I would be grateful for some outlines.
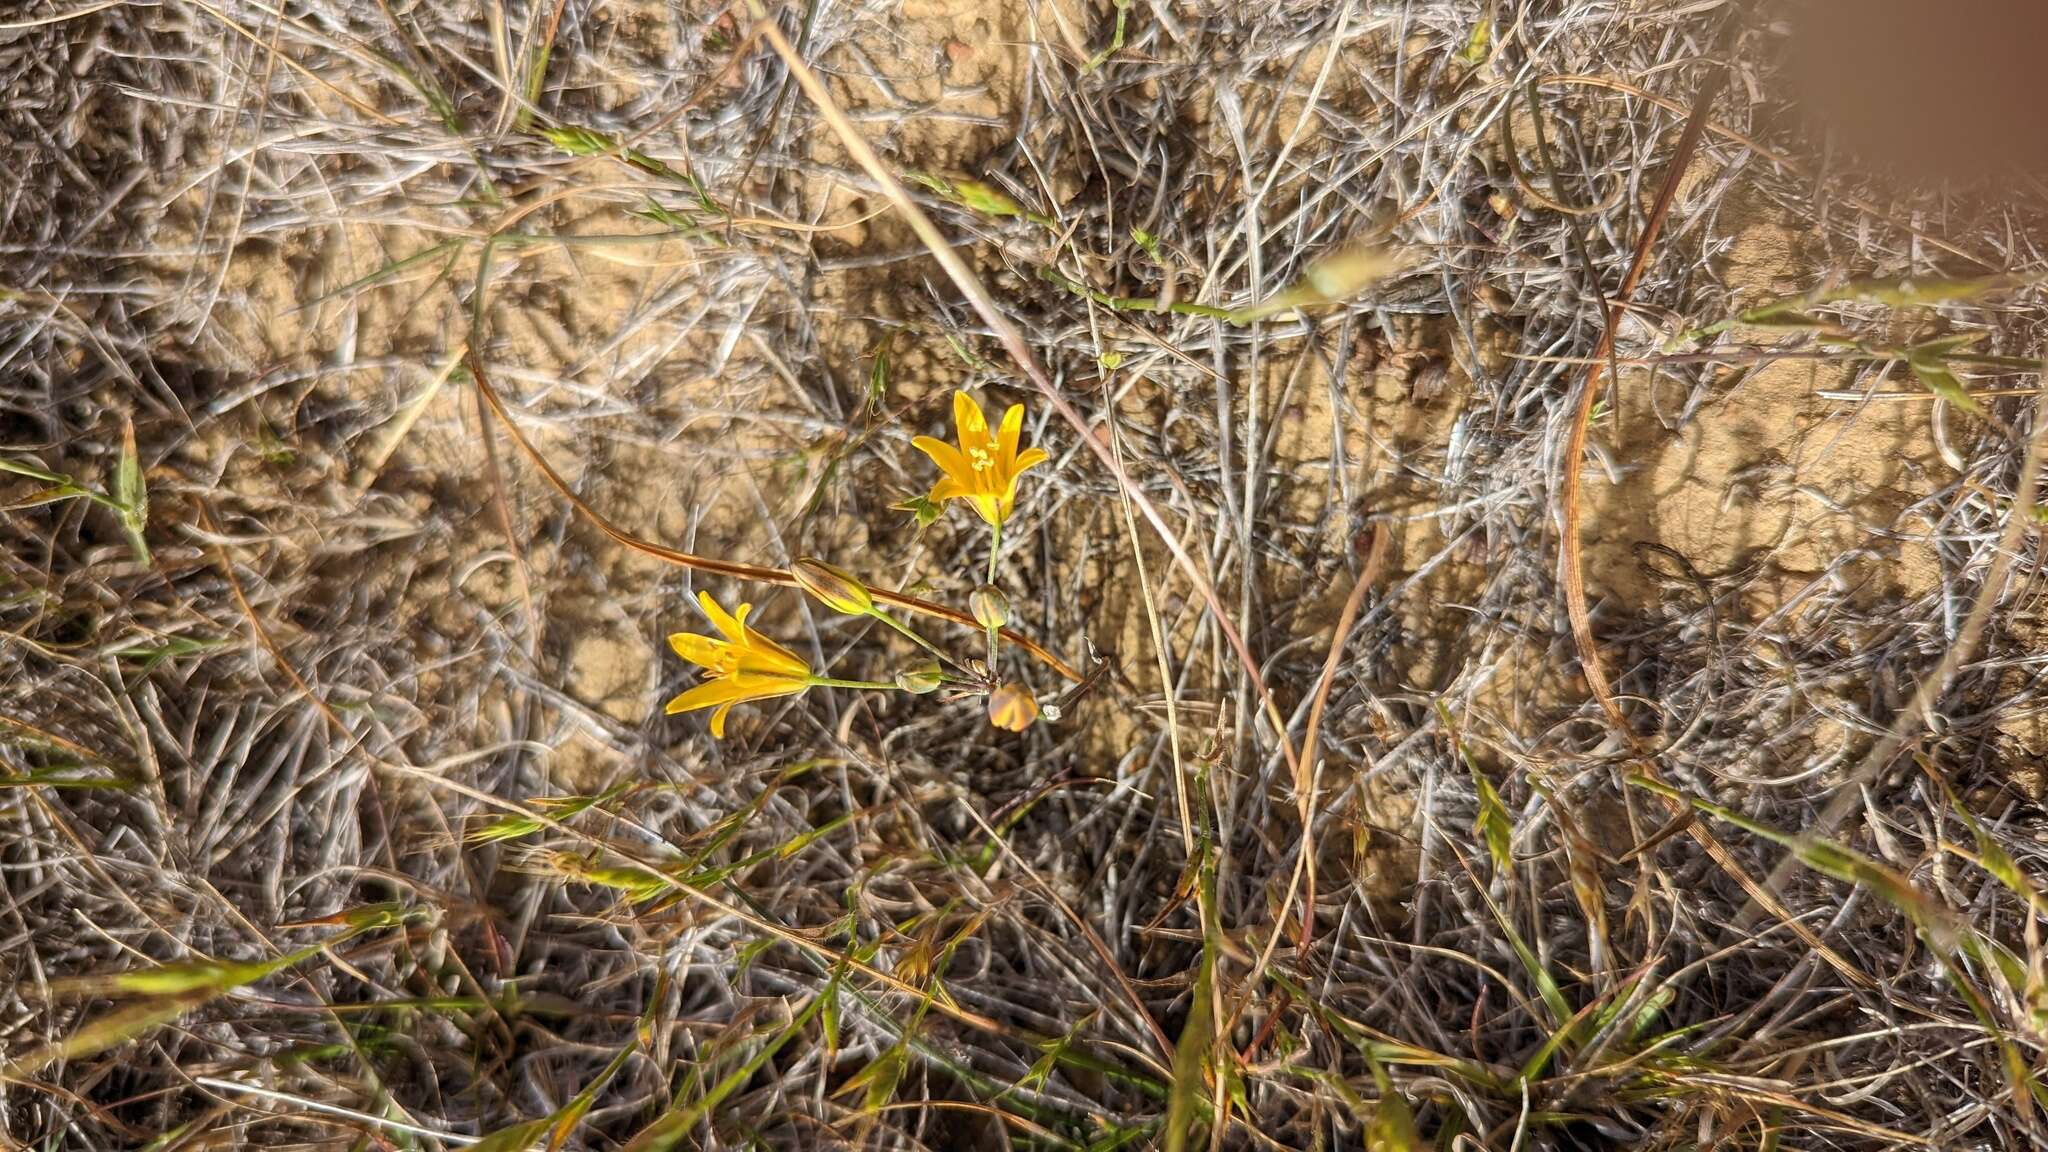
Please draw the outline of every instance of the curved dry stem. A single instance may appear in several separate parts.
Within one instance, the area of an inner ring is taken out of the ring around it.
[[[1576,401],[1561,467],[1559,498],[1562,577],[1571,633],[1588,687],[1615,730],[1629,744],[1640,771],[1661,782],[1662,775],[1640,736],[1627,724],[1604,668],[1592,629],[1584,582],[1580,503],[1584,456],[1593,401],[1614,346],[1620,320],[1646,267],[1681,180],[1707,126],[1707,112],[1727,79],[1726,69],[1716,69],[1703,81],[1621,285],[1606,309],[1605,324]],[[1703,823],[1689,819],[1685,829],[1725,873],[1735,880],[1755,903],[1767,909],[1842,975],[1863,986],[1874,986],[1874,979],[1827,945],[1749,872]]]

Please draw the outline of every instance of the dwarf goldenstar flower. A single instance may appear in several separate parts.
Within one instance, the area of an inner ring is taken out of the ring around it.
[[[664,711],[670,715],[715,706],[711,722],[713,737],[723,738],[726,717],[735,703],[800,694],[817,682],[804,660],[745,625],[752,606],[743,602],[729,615],[708,592],[699,592],[699,604],[723,639],[689,633],[672,634],[668,640],[679,656],[705,670],[705,681],[669,700]]]
[[[1038,446],[1019,451],[1024,411],[1022,404],[1009,406],[998,429],[992,431],[979,405],[964,392],[955,392],[954,409],[958,446],[925,435],[914,438],[913,445],[928,455],[944,474],[927,497],[935,504],[954,499],[969,499],[983,520],[998,527],[1012,514],[1018,481],[1023,472],[1050,459]]]

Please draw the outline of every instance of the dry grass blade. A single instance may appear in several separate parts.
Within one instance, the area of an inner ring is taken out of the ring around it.
[[[1605,322],[1583,378],[1577,389],[1559,465],[1558,504],[1561,579],[1574,642],[1588,688],[1617,732],[1634,742],[1633,729],[1618,705],[1593,632],[1586,590],[1581,499],[1587,439],[1594,404],[1625,313],[1655,249],[1661,230],[1707,125],[1713,103],[1727,83],[1727,70],[1711,67],[1699,87],[1660,186],[1643,223],[1627,270],[1605,309]]]
[[[1543,2],[669,4],[25,0],[0,15],[0,1076],[4,1147],[962,1148],[1419,1149],[1956,1148],[2033,1152],[2048,1129],[2048,826],[2036,766],[2048,754],[2041,341],[2048,328],[2048,189],[2022,178],[1915,187],[1820,146],[1787,63],[1798,22],[1758,4]],[[756,647],[667,646],[699,591],[752,604]],[[1002,458],[1043,449],[1010,500],[965,454]],[[728,731],[663,705],[745,690]],[[1015,422],[963,437],[955,393]],[[1925,10],[1928,50],[1972,14]],[[1966,35],[1987,63],[2021,35]]]
[[[1276,737],[1292,771],[1299,771],[1299,757],[1281,722],[1279,710],[1239,629],[1211,586],[1202,568],[1189,556],[1157,508],[1126,473],[1120,460],[1092,431],[1090,424],[1046,375],[1021,334],[1004,315],[981,282],[845,116],[823,84],[754,0],[750,0],[760,33],[778,55],[847,150],[883,191],[972,307],[993,332],[1013,362],[1105,466],[1128,499],[1139,510],[1206,604],[1242,665],[1277,732]]]

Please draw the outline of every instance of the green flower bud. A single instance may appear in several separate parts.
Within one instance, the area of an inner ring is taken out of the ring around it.
[[[793,563],[790,572],[798,586],[821,603],[839,613],[858,616],[870,614],[874,604],[872,597],[862,582],[846,571],[814,558],[803,558]]]
[[[943,677],[939,665],[934,661],[909,670],[898,672],[895,677],[895,682],[900,689],[913,694],[927,694],[935,691],[943,685]]]
[[[1005,595],[993,585],[983,584],[974,589],[969,596],[969,607],[976,621],[985,629],[995,629],[1003,627],[1010,618],[1010,605]]]

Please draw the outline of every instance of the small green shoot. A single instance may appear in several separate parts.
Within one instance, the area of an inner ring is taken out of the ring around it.
[[[1132,0],[1113,0],[1116,15],[1110,43],[1091,57],[1082,68],[1083,73],[1091,73],[1098,69],[1109,59],[1124,48],[1126,38],[1128,13],[1132,5]]]
[[[151,557],[141,534],[147,518],[147,496],[138,460],[134,453],[133,431],[130,423],[124,437],[124,453],[116,469],[114,493],[105,493],[81,485],[68,475],[51,471],[31,461],[18,458],[0,457],[0,471],[38,481],[47,486],[17,503],[13,507],[27,508],[69,499],[81,499],[112,512],[122,527],[138,560],[147,566]]]
[[[578,157],[605,155],[612,156],[635,168],[674,183],[695,187],[694,182],[680,172],[642,151],[628,147],[613,136],[580,126],[564,125],[542,128],[539,134],[564,153]]]
[[[940,506],[933,502],[924,494],[918,494],[891,505],[892,510],[909,513],[914,517],[917,529],[921,531],[936,521],[942,513]]]

